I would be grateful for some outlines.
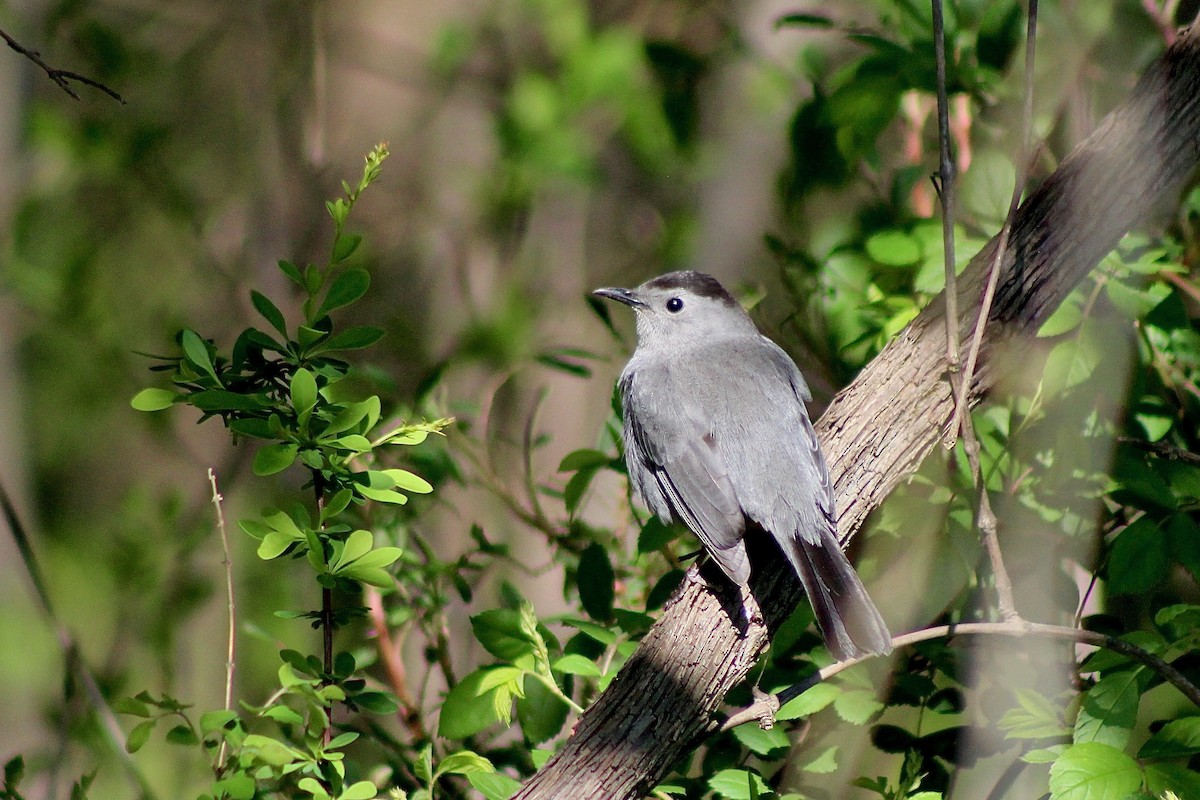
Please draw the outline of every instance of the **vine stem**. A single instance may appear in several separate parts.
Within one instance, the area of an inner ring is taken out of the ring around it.
[[[1191,702],[1200,709],[1200,691],[1183,673],[1161,658],[1135,645],[1113,636],[1076,628],[1016,620],[997,622],[980,622],[932,627],[892,637],[892,642],[895,649],[925,641],[962,635],[1000,635],[1020,638],[1029,635],[1072,640],[1076,642],[1114,651],[1133,658],[1152,670],[1174,686]],[[849,668],[875,656],[869,655],[827,666],[804,681],[760,700],[733,714],[719,724],[719,730],[727,730],[749,721],[756,720],[768,726],[773,723],[774,715],[772,708],[778,708],[818,684]]]
[[[211,492],[211,499],[215,509],[217,525],[221,540],[223,553],[223,565],[225,574],[228,618],[228,635],[225,684],[224,689],[224,711],[232,710],[232,696],[235,665],[236,629],[236,610],[231,556],[227,531],[222,505],[223,497],[219,492],[214,470],[210,467],[207,471]],[[223,739],[217,757],[217,767],[218,773],[222,772],[228,749],[228,742]]]

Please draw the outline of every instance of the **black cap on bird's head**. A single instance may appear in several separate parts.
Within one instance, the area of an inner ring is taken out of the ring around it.
[[[716,278],[708,274],[690,270],[688,271],[675,271],[658,276],[644,283],[636,289],[616,288],[601,288],[592,292],[593,295],[615,300],[636,308],[646,306],[644,296],[676,292],[690,294],[719,301],[723,304],[732,307],[737,305],[735,300]]]
[[[753,324],[732,295],[711,275],[694,271],[676,271],[653,278],[635,289],[619,288],[602,288],[594,291],[593,295],[618,301],[633,308],[636,312],[639,343],[646,344],[658,341],[695,341],[723,336],[756,334]]]

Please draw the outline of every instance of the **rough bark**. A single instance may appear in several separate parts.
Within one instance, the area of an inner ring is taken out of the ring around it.
[[[1175,198],[1200,161],[1200,25],[1180,37],[1145,73],[1129,98],[1032,193],[1017,211],[972,395],[974,402],[997,378],[985,355],[1003,338],[1035,330],[1069,293],[1151,208]],[[761,626],[747,633],[735,627],[728,609],[734,598],[720,598],[700,583],[686,581],[618,676],[581,719],[563,749],[517,793],[516,798],[636,798],[645,795],[709,730],[726,693],[745,676],[768,639]],[[940,439],[952,413],[953,401],[945,369],[944,300],[939,296],[833,401],[817,426],[837,489],[840,537],[845,544],[894,487],[913,472]],[[768,627],[773,630],[800,599],[799,585],[781,559],[769,559],[752,583]],[[994,238],[973,260],[959,280],[960,322],[965,339],[978,313],[980,295],[998,243]]]

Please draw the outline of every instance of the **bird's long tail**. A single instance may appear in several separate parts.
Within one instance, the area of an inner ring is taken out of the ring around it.
[[[823,531],[820,543],[811,543],[798,536],[793,538],[791,547],[784,547],[785,553],[795,568],[815,613],[818,626],[832,655],[842,661],[868,654],[885,654],[891,651],[891,636],[879,612],[831,531]]]

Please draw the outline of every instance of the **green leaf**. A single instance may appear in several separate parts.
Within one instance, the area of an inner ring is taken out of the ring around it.
[[[827,748],[817,756],[802,766],[803,771],[819,774],[830,774],[838,769],[837,756],[839,747],[835,745]],[[908,800],[915,800],[920,795],[910,795]],[[939,798],[941,794],[928,793]]]
[[[332,571],[336,572],[338,568],[358,559],[370,551],[374,543],[374,537],[370,531],[360,529],[351,533],[343,545],[341,554],[331,566]]]
[[[134,753],[141,749],[147,742],[154,728],[157,721],[156,719],[149,719],[138,723],[130,732],[127,737],[125,748],[128,753]]]
[[[1165,579],[1172,558],[1168,550],[1169,539],[1156,522],[1147,515],[1141,517],[1121,531],[1114,541],[1108,564],[1108,589],[1113,594],[1140,594],[1159,584]]]
[[[317,313],[316,318],[322,317],[336,309],[344,307],[354,302],[363,296],[370,286],[370,274],[364,269],[352,269],[341,274],[335,279]]]
[[[1180,764],[1159,763],[1146,766],[1146,787],[1155,797],[1164,800],[1192,800],[1200,797],[1200,773]]]
[[[783,705],[775,715],[777,720],[785,721],[797,719],[815,714],[830,705],[841,694],[842,690],[840,686],[830,683],[823,682],[815,685]]]
[[[656,552],[678,537],[681,532],[680,527],[675,525],[666,525],[656,516],[652,516],[642,528],[639,533],[637,545],[638,552],[642,554]]]
[[[1045,338],[1062,335],[1077,328],[1083,320],[1083,297],[1077,293],[1072,293],[1060,305],[1043,324],[1036,334],[1040,338]]]
[[[338,238],[333,249],[332,258],[332,262],[336,264],[346,260],[356,251],[362,241],[362,236],[358,234],[351,234],[344,234]]]
[[[295,443],[283,443],[263,446],[255,455],[252,466],[252,472],[257,476],[263,477],[278,473],[286,469],[294,463],[300,446]]]
[[[243,750],[252,752],[258,760],[269,765],[279,767],[288,765],[296,761],[305,760],[303,755],[280,742],[267,736],[255,734],[248,734],[243,741]]]
[[[337,797],[338,800],[371,800],[378,795],[378,789],[370,780],[359,781],[344,789]]]
[[[594,640],[606,646],[614,644],[618,638],[616,632],[608,628],[583,619],[566,617],[561,619],[562,624],[575,628]]]
[[[790,741],[785,730],[781,727],[774,727],[769,730],[765,730],[755,721],[736,726],[732,731],[734,736],[741,745],[751,751],[761,756],[767,757],[790,746]]]
[[[290,279],[297,284],[300,288],[305,289],[306,285],[304,278],[300,271],[294,264],[289,261],[283,260],[279,260],[277,265],[281,272]]]
[[[309,795],[314,800],[332,800],[331,796],[321,783],[314,778],[310,777],[303,777],[297,783],[298,788]]]
[[[615,592],[614,584],[615,576],[607,551],[600,543],[594,543],[585,549],[580,557],[578,572],[578,586],[581,604],[586,612],[595,619],[605,621],[611,619]]]
[[[1101,742],[1123,750],[1128,743],[1136,720],[1140,693],[1137,670],[1128,670],[1105,676],[1086,692],[1076,722],[1074,732],[1074,743]]]
[[[286,339],[287,335],[286,324],[284,316],[278,308],[269,298],[257,291],[251,290],[251,298],[253,306],[268,323]]]
[[[771,791],[760,776],[755,772],[744,769],[723,769],[714,774],[708,781],[709,788],[718,796],[732,800],[750,800]]]
[[[194,731],[188,726],[184,724],[179,724],[170,729],[166,734],[165,739],[168,743],[178,745],[185,745],[185,746],[197,744],[199,740]]]
[[[373,501],[391,504],[402,505],[407,503],[408,499],[405,495],[390,489],[376,489],[366,486],[362,486],[355,484],[355,491],[362,496]]]
[[[325,353],[331,351],[363,349],[372,346],[385,336],[385,331],[378,328],[366,326],[355,326],[333,335],[318,347],[314,348],[313,352]]]
[[[1090,334],[1093,329],[1092,325],[1085,323],[1080,328],[1079,334],[1056,344],[1051,351],[1045,364],[1043,384],[1048,395],[1053,397],[1088,380],[1103,360],[1104,352],[1098,337]]]
[[[843,690],[833,701],[834,709],[840,718],[847,722],[858,725],[863,725],[875,714],[884,708],[883,704],[878,700],[874,689]]]
[[[1051,767],[1049,784],[1052,800],[1124,800],[1127,795],[1137,790],[1142,785],[1142,773],[1138,763],[1120,750],[1099,741],[1070,745]]]
[[[254,779],[245,773],[234,773],[221,780],[214,782],[213,787],[214,792],[223,791],[230,800],[251,800],[254,796],[256,787]]]
[[[292,406],[298,414],[302,415],[310,412],[317,402],[318,396],[317,384],[313,373],[306,369],[300,368],[293,374],[290,384],[290,394]]]
[[[200,716],[198,723],[200,731],[205,735],[224,729],[239,718],[236,711],[229,710],[217,710],[213,711],[205,712]]]
[[[524,682],[525,696],[518,699],[516,705],[517,717],[526,740],[529,744],[538,744],[551,739],[560,733],[567,720],[570,709],[566,702],[541,682],[531,677],[527,677]]]
[[[165,389],[155,388],[146,388],[137,393],[131,400],[131,406],[136,410],[148,412],[163,410],[170,407],[180,395]]]
[[[551,666],[554,671],[569,674],[579,675],[585,677],[598,677],[602,674],[598,665],[593,661],[580,654],[569,654],[556,659]]]
[[[510,718],[501,712],[497,699],[505,699],[511,705],[512,692],[504,692],[504,686],[511,677],[507,674],[499,685],[487,686],[485,682],[496,680],[496,676],[488,674],[496,672],[495,668],[482,668],[469,674],[449,691],[441,709],[438,730],[440,736],[450,739],[465,739],[502,720],[506,722]],[[519,677],[522,672],[515,670]]]
[[[1070,732],[1062,718],[1060,710],[1046,698],[1036,691],[1022,688],[1016,690],[1015,696],[1020,708],[1011,709],[1002,716],[998,723],[998,727],[1005,732],[1006,738],[1038,739],[1064,736]]]
[[[568,472],[590,467],[597,467],[606,465],[613,460],[611,456],[594,449],[580,449],[567,454],[558,465],[558,472]]]
[[[523,621],[519,612],[511,609],[492,609],[471,617],[471,623],[474,635],[487,651],[497,658],[510,662],[536,651],[539,641],[536,631],[530,631]]]
[[[382,472],[393,480],[396,487],[405,491],[421,494],[431,493],[434,487],[422,478],[406,470],[400,469],[387,469]]]
[[[1139,759],[1169,759],[1187,757],[1200,753],[1200,717],[1186,717],[1168,722],[1144,744],[1138,754]]]
[[[356,453],[362,453],[369,452],[373,447],[369,439],[363,435],[357,434],[349,434],[336,439],[331,442],[336,447]]]
[[[353,697],[354,703],[362,709],[371,713],[380,714],[395,714],[399,708],[398,702],[394,696],[386,692],[360,692]]]
[[[916,264],[921,258],[921,250],[918,242],[906,233],[898,230],[886,230],[872,236],[866,241],[865,248],[867,253],[873,260],[882,265],[896,267],[906,267]]]
[[[134,697],[119,697],[111,703],[112,710],[117,713],[146,718],[152,717],[154,713],[147,704],[135,698]]]
[[[574,517],[582,499],[598,471],[598,468],[584,468],[575,472],[569,480],[563,490],[563,502],[568,514]]]
[[[269,707],[262,715],[283,724],[299,725],[303,723],[303,717],[297,712],[289,707],[281,705]]]
[[[488,759],[471,751],[460,751],[449,755],[442,759],[437,766],[435,775],[452,774],[468,775],[474,773],[495,773],[495,767]]]
[[[507,800],[520,790],[521,784],[509,776],[502,773],[483,773],[477,772],[469,774],[467,778],[471,785],[484,796],[486,800]]]
[[[195,393],[187,396],[185,402],[202,411],[211,412],[234,411],[262,411],[268,407],[267,401],[260,395],[252,395],[233,392],[222,389],[212,389]]]
[[[206,344],[195,331],[185,329],[181,331],[180,340],[182,350],[186,359],[199,370],[210,377],[220,385]]]

